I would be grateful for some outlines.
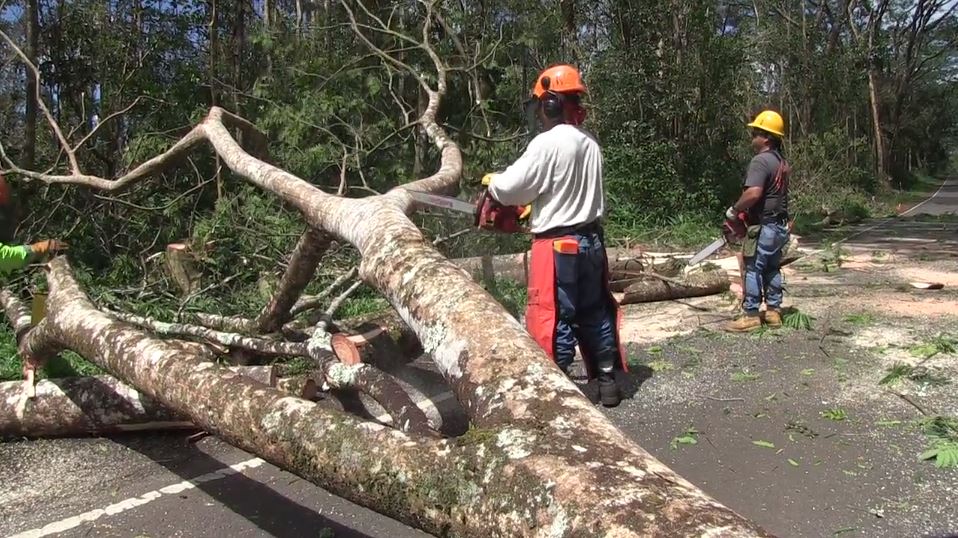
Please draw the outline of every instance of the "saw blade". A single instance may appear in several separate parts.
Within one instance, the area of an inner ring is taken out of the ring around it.
[[[408,190],[408,192],[413,199],[419,202],[435,207],[452,210],[472,215],[476,213],[476,205],[456,198],[432,194],[418,191]]]
[[[724,237],[720,237],[702,249],[689,260],[688,265],[695,265],[716,252],[726,244],[726,240]]]

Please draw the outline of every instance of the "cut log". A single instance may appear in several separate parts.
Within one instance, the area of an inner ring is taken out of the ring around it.
[[[198,267],[195,258],[188,245],[183,243],[175,243],[167,245],[165,257],[166,267],[171,278],[179,289],[182,296],[186,297],[198,290],[202,273]]]
[[[331,346],[334,353],[344,364],[355,364],[361,362],[373,364],[386,371],[391,371],[415,359],[424,352],[416,334],[392,309],[361,318],[356,318],[339,323],[343,331],[331,336]]]
[[[660,301],[717,294],[728,290],[730,286],[729,277],[724,271],[716,270],[690,274],[679,280],[650,277],[632,284],[625,289],[621,304],[627,304]]]

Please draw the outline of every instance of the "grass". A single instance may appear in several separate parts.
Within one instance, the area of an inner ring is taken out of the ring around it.
[[[99,368],[71,351],[65,351],[52,359],[37,372],[39,379],[97,375],[105,373]],[[14,335],[8,327],[3,327],[0,331],[0,381],[16,381],[22,379],[22,363],[17,351]]]
[[[855,313],[847,315],[844,319],[845,322],[850,324],[862,326],[871,324],[875,322],[877,318],[873,313],[867,312],[863,312],[859,313]]]
[[[814,318],[796,309],[790,309],[782,313],[782,322],[784,327],[796,330],[812,330],[812,322]]]
[[[519,319],[526,306],[527,300],[527,287],[523,284],[512,280],[504,279],[496,279],[483,283],[486,290],[511,314],[517,319]]]
[[[941,386],[949,384],[950,380],[947,377],[923,367],[917,367],[902,362],[898,362],[886,370],[887,374],[879,381],[879,385],[887,385],[892,386],[906,379],[922,385],[933,386]]]
[[[912,206],[923,201],[935,193],[941,185],[942,181],[922,173],[914,173],[908,182],[903,184],[899,184],[896,192],[892,196],[887,197],[888,201],[885,209],[885,213],[891,215],[897,214],[898,210],[906,206]]]
[[[749,372],[747,370],[743,370],[743,371],[732,373],[730,377],[731,380],[737,382],[747,382],[756,380],[760,378],[760,375]]]
[[[840,408],[835,408],[831,409],[827,409],[819,413],[823,418],[834,421],[843,421],[847,419],[848,415],[846,411]]]
[[[926,342],[914,346],[910,348],[911,354],[922,359],[927,359],[939,354],[954,354],[958,348],[958,341],[946,335],[939,335]]]
[[[627,226],[612,221],[606,226],[608,238],[627,238],[633,243],[637,242],[646,245],[664,245],[677,248],[691,248],[702,247],[717,238],[721,233],[721,215],[686,213],[673,216],[668,221],[651,224],[643,224],[639,223]]]

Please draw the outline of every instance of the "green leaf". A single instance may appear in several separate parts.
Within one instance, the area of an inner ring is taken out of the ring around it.
[[[796,461],[793,459],[789,458],[788,460],[787,458],[788,463],[794,467],[799,467],[800,464]]]
[[[753,440],[752,443],[754,445],[766,448],[774,449],[775,445],[772,443],[767,441],[761,440]]]

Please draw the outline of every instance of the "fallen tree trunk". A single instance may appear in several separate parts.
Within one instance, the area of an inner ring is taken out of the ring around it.
[[[730,286],[728,275],[723,271],[706,271],[698,273],[691,273],[682,279],[664,279],[651,276],[631,284],[625,288],[623,297],[620,301],[621,304],[627,304],[660,301],[717,294],[728,290]]]
[[[20,352],[57,346],[70,348],[194,422],[198,426],[338,494],[430,532],[468,536],[562,536],[571,534],[765,536],[759,529],[712,500],[645,453],[609,424],[583,437],[580,424],[573,424],[557,416],[534,430],[506,423],[496,428],[478,427],[461,439],[447,440],[411,437],[396,430],[358,420],[253,382],[98,311],[80,290],[62,257],[51,261],[48,317],[26,334]],[[564,376],[558,392],[530,394],[536,400],[576,406],[581,414],[598,413]],[[551,376],[552,366],[532,364],[537,376]]]
[[[39,381],[36,386],[36,397],[27,399],[24,390],[24,382],[0,382],[0,437],[55,437],[80,436],[130,431],[165,429],[188,429],[196,427],[185,416],[174,412],[110,376],[94,376]]]
[[[249,122],[214,106],[205,119],[164,154],[147,161],[115,181],[82,174],[76,166],[69,177],[25,171],[7,159],[11,172],[50,183],[69,183],[116,191],[169,166],[200,142],[209,142],[225,165],[255,185],[274,193],[301,212],[309,225],[353,244],[363,257],[358,275],[386,298],[423,344],[473,423],[469,434],[453,441],[419,438],[323,409],[305,400],[282,395],[182,352],[130,326],[98,313],[73,280],[63,260],[51,262],[49,316],[26,335],[20,352],[43,354],[65,345],[234,444],[349,499],[436,534],[472,536],[768,536],[760,528],[720,504],[669,469],[617,429],[554,364],[520,325],[461,269],[439,254],[406,215],[416,208],[410,192],[455,193],[462,175],[462,153],[435,120],[441,99],[446,90],[446,68],[429,42],[435,4],[426,2],[421,47],[436,66],[435,88],[428,86],[430,78],[398,61],[399,68],[408,69],[429,99],[419,123],[441,153],[441,166],[433,176],[402,185],[383,195],[355,199],[337,197],[242,150],[230,130],[242,130],[244,141],[262,143],[263,138]],[[396,62],[364,36],[348,2],[342,1],[356,35],[386,61]]]
[[[109,375],[40,380],[36,385],[35,396],[28,399],[23,381],[0,382],[0,438],[25,437],[72,437],[107,434],[121,432],[197,428],[185,415],[173,412],[149,397]],[[274,366],[250,366],[246,367],[229,367],[229,369],[263,385],[275,387],[291,395],[308,399],[316,396],[316,383],[308,376],[278,377]],[[177,347],[174,342],[166,341],[169,346]]]

